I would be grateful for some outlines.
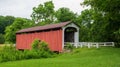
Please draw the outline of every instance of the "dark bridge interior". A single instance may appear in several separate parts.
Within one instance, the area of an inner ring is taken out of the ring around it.
[[[70,27],[69,27],[65,29],[64,36],[64,42],[74,42],[75,41],[74,36],[75,36],[75,32],[77,32],[76,28]]]

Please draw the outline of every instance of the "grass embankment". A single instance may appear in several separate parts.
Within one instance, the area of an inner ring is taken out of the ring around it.
[[[104,47],[102,48],[93,48],[87,49],[89,48],[82,48],[76,49],[71,53],[61,54],[57,57],[53,58],[42,59],[38,59],[24,60],[18,61],[8,62],[0,63],[0,67],[120,67],[120,48]]]
[[[0,44],[0,50],[1,52],[3,45],[4,47],[4,44]]]
[[[6,46],[10,46],[10,44],[0,44],[0,49],[1,51],[3,47]]]

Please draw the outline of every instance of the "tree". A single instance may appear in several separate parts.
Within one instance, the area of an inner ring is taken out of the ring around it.
[[[80,26],[80,41],[83,41],[92,42],[90,41],[95,42],[102,42],[100,41],[104,42],[102,41],[107,41],[106,36],[107,38],[106,33],[106,31],[105,31],[107,24],[102,13],[96,11],[92,9],[87,9],[83,11],[82,10],[81,15],[78,16],[75,22]],[[106,38],[103,38],[104,37]]]
[[[107,22],[106,24],[104,17],[101,13],[94,11],[93,16],[93,22],[91,28],[91,38],[93,42],[106,42],[107,40],[106,35],[107,35],[105,30],[107,26]],[[104,37],[104,38],[103,39],[103,37]]]
[[[104,23],[101,22],[101,23],[106,25],[104,29],[105,29],[105,33],[106,37],[103,37],[107,40],[105,41],[109,41],[120,42],[119,38],[120,40],[120,38],[116,37],[119,36],[119,33],[118,33],[120,29],[120,19],[119,21],[120,15],[120,8],[119,10],[120,6],[119,3],[120,5],[120,0],[84,0],[83,5],[90,6],[91,6],[92,9],[94,9],[94,11],[101,13],[104,17],[105,21],[104,19]]]
[[[91,29],[93,22],[92,24],[93,20],[93,16],[92,18],[94,12],[92,12],[94,11],[90,9],[90,10],[87,9],[81,12],[81,15],[80,15],[76,18],[74,22],[80,26],[80,28],[79,37],[80,41],[87,42],[92,41],[91,36]]]
[[[3,34],[0,34],[0,44],[3,44],[4,42],[4,38]]]
[[[64,8],[59,8],[56,12],[55,14],[58,21],[59,22],[71,21],[76,18],[76,13],[75,15],[72,11],[71,12],[69,8],[68,8],[62,7]]]
[[[43,4],[38,5],[38,7],[34,7],[33,10],[33,12],[31,16],[34,21],[38,23],[38,25],[42,25],[47,24],[54,23],[55,18],[54,20],[55,16],[54,18],[54,3],[53,5],[52,1],[48,1],[50,2],[46,2]]]
[[[4,34],[5,28],[13,23],[15,19],[13,16],[0,16],[0,33]]]
[[[23,18],[16,18],[12,25],[8,26],[5,31],[5,41],[8,43],[15,43],[16,39],[16,33],[18,30],[30,27],[32,27],[34,24],[35,23],[30,20]]]

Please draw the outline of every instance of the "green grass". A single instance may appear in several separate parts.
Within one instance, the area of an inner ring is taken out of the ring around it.
[[[2,50],[3,44],[0,44],[0,52]]]
[[[0,44],[0,52],[2,50],[4,46],[10,46],[12,44]]]
[[[82,48],[76,49],[71,53],[60,54],[60,55],[54,58],[40,59],[36,59],[26,60],[16,61],[8,62],[0,63],[0,67],[120,67],[120,48],[104,47],[100,48],[89,48],[91,49],[86,48]]]

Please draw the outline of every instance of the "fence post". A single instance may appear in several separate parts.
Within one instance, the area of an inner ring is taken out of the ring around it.
[[[96,48],[99,48],[99,44],[97,42],[96,44]]]
[[[78,45],[78,44],[74,42],[74,43],[77,49]]]
[[[81,48],[84,46],[82,45],[84,44],[80,43]]]
[[[106,43],[104,43],[104,46],[106,46]]]
[[[90,43],[88,43],[88,48],[90,48]]]
[[[112,46],[115,46],[114,42],[112,42]]]

